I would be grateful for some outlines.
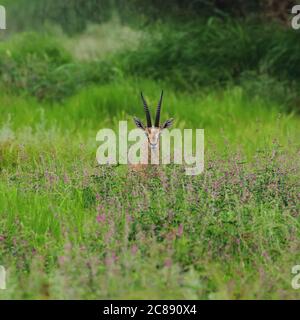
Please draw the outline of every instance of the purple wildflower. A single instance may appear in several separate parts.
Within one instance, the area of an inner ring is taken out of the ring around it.
[[[96,218],[97,222],[100,223],[104,223],[106,219],[106,218],[105,214],[98,214]]]

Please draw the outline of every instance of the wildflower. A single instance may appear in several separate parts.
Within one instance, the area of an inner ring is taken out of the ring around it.
[[[104,223],[106,219],[106,218],[105,214],[98,214],[96,218],[97,222],[100,223]]]
[[[101,200],[101,197],[99,193],[96,193],[96,200],[99,201]]]
[[[166,260],[165,258],[164,265],[166,268],[170,268],[172,265],[172,259],[171,258],[167,258]]]
[[[177,232],[177,236],[180,237],[183,235],[183,224],[180,224],[178,227]]]
[[[106,256],[105,261],[106,266],[110,266],[116,262],[117,261],[117,257],[115,253],[116,252],[112,252],[109,256]]]
[[[135,244],[131,247],[131,251],[132,255],[135,255],[136,254],[138,250],[138,246]]]

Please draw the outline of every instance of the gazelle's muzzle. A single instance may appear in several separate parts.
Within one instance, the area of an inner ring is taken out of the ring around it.
[[[153,143],[149,142],[151,149],[156,149],[158,145],[158,143]]]

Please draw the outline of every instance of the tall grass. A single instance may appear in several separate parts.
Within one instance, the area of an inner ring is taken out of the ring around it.
[[[109,108],[121,104],[127,108],[134,104],[133,113],[142,113],[140,104],[128,93],[136,91],[137,83],[118,83],[85,90],[64,105],[42,105],[34,100],[17,97],[2,97],[1,105],[2,119],[0,135],[1,146],[0,201],[1,228],[0,239],[0,263],[8,269],[7,290],[0,292],[0,298],[45,299],[150,298],[246,299],[297,298],[297,292],[290,287],[291,276],[290,270],[299,258],[298,180],[299,170],[297,159],[297,120],[283,115],[281,121],[269,117],[269,107],[262,101],[252,101],[252,110],[248,112],[249,124],[243,123],[243,100],[240,90],[224,93],[220,101],[220,94],[211,94],[205,99],[195,96],[192,102],[168,89],[163,108],[163,116],[168,112],[178,118],[176,125],[203,125],[207,134],[207,141],[216,141],[217,147],[212,143],[207,143],[205,172],[201,176],[187,177],[179,165],[161,168],[159,177],[153,177],[146,181],[127,171],[127,167],[96,167],[95,158],[96,145],[94,140],[97,129],[104,126],[117,126],[115,122],[128,116],[119,114],[118,107],[113,111]],[[157,84],[148,81],[141,83],[148,91],[158,89]],[[250,144],[252,151],[251,161],[247,161],[244,152]],[[257,135],[264,140],[260,149],[258,143],[251,145],[251,139],[258,139]],[[239,138],[234,144],[244,146],[237,153],[233,147],[235,134]],[[225,129],[222,137],[217,128],[223,124]],[[198,110],[190,114],[182,109],[193,110]],[[224,150],[219,146],[224,137]],[[146,95],[151,103],[155,97]]]
[[[240,146],[251,153],[262,146],[267,145],[276,137],[283,145],[287,146],[290,139],[297,147],[298,119],[291,114],[286,115],[282,106],[270,100],[256,96],[249,99],[248,92],[239,86],[223,90],[198,92],[192,95],[174,92],[171,86],[165,83],[156,83],[152,81],[139,79],[129,79],[123,80],[116,80],[108,84],[97,86],[88,87],[63,102],[53,104],[37,102],[34,98],[21,98],[5,96],[1,97],[1,111],[2,115],[0,124],[4,125],[8,123],[12,130],[17,130],[25,125],[34,129],[40,127],[47,129],[52,128],[54,123],[56,128],[63,134],[68,131],[79,133],[84,137],[93,139],[96,131],[103,127],[112,127],[117,130],[119,120],[128,120],[133,128],[134,124],[132,120],[133,116],[144,117],[138,92],[142,89],[152,108],[156,105],[158,96],[162,87],[165,91],[165,99],[163,107],[164,118],[174,117],[176,126],[180,128],[205,128],[208,143],[216,144],[219,150],[224,149],[228,140],[235,146]]]

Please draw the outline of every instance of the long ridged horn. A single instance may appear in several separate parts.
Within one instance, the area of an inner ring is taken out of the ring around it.
[[[155,122],[155,127],[159,127],[160,119],[161,106],[162,102],[163,95],[163,91],[162,90],[159,102],[157,108]]]
[[[143,103],[144,109],[146,114],[147,126],[148,128],[152,127],[151,117],[149,109],[147,103],[144,98],[142,93],[141,91],[141,96]]]

